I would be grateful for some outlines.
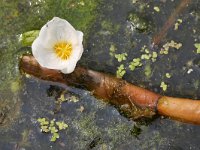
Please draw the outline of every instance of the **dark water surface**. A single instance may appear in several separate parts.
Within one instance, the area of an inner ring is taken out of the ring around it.
[[[200,82],[200,54],[197,54],[194,43],[200,43],[200,0],[193,0],[177,18],[182,20],[177,30],[174,30],[174,25],[169,30],[158,46],[152,48],[152,38],[161,28],[167,19],[181,1],[161,0],[152,0],[148,1],[142,0],[136,2],[132,0],[60,0],[56,1],[52,0],[0,0],[0,100],[0,150],[34,150],[65,149],[69,150],[78,149],[89,149],[108,150],[112,149],[123,150],[147,150],[151,149],[160,150],[196,150],[200,149],[200,127],[195,125],[178,122],[167,118],[159,117],[149,123],[138,123],[126,118],[117,111],[117,109],[95,98],[87,91],[43,81],[21,75],[18,68],[18,63],[21,55],[28,52],[31,52],[31,48],[22,46],[18,41],[19,35],[24,32],[39,29],[49,20],[55,16],[67,19],[78,29],[83,31],[85,36],[84,43],[85,50],[80,62],[80,64],[94,70],[115,74],[118,66],[124,63],[126,73],[122,78],[136,85],[141,86],[164,95],[184,97],[196,99],[200,99],[200,90],[199,86]],[[51,134],[45,134],[40,132],[40,127],[36,120],[41,117],[48,118],[66,122],[69,126],[66,130],[60,131],[60,137],[55,143],[50,141]],[[139,50],[145,45],[152,51],[158,52],[158,56],[155,62],[148,60],[142,60],[143,66],[131,71],[128,67],[133,58],[139,57],[144,53]],[[72,102],[68,101],[63,103],[60,112],[53,114],[56,106],[55,101],[60,95],[61,91],[68,91],[67,96],[75,96],[79,102]],[[167,55],[159,55],[162,45],[172,40],[182,44],[182,47],[178,50],[171,48]],[[127,53],[127,59],[121,62],[117,61],[114,56],[110,55],[113,46],[115,50],[115,54]],[[129,21],[130,14],[140,19],[135,23]],[[163,80],[168,86],[167,91],[163,91],[160,85]],[[166,78],[165,73],[170,73],[171,78]],[[153,7],[159,7],[160,11],[155,11]],[[84,107],[83,112],[79,111],[79,107]]]

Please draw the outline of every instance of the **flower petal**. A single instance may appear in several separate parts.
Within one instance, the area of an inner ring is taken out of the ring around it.
[[[66,74],[73,72],[75,68],[78,61],[82,55],[83,51],[83,46],[81,45],[77,45],[74,49],[73,47],[73,52],[71,56],[67,61],[66,66],[67,67],[63,69],[60,71]]]
[[[82,45],[78,45],[75,47],[73,47],[73,52],[71,57],[77,60],[75,61],[77,61],[81,58],[83,51],[83,46]]]
[[[72,73],[74,70],[76,66],[76,63],[73,63],[71,64],[67,67],[61,70],[62,73],[67,74]]]
[[[57,18],[59,17],[54,17],[54,18],[45,24],[42,28],[39,35],[39,38],[43,41],[44,45],[49,45],[51,42],[51,46],[52,46],[57,42],[63,41],[72,42],[75,44],[78,42],[76,31],[70,23],[63,19]]]
[[[53,49],[45,48],[42,44],[39,39],[36,39],[32,45],[32,51],[33,55],[41,66],[44,67],[51,69],[57,69],[59,70],[65,68],[67,64],[67,62],[62,60],[56,56],[56,55]],[[69,61],[68,63],[70,63]]]
[[[77,33],[79,44],[82,44],[83,38],[83,33],[80,31],[76,31]]]

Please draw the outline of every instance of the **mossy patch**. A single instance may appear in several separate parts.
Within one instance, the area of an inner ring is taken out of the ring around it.
[[[56,16],[63,17],[63,18],[68,20],[74,27],[86,33],[93,23],[97,16],[97,14],[96,9],[100,0],[60,0],[56,1],[48,0],[47,3],[47,9],[52,12],[51,18],[53,15]]]
[[[101,0],[58,0],[54,1],[50,0],[43,1],[33,0],[30,2],[24,0],[20,1],[19,0],[15,1],[9,2],[6,1],[2,2],[1,5],[0,16],[6,21],[0,22],[0,27],[4,28],[0,32],[0,37],[4,35],[5,33],[9,33],[6,35],[19,34],[28,31],[37,30],[41,28],[46,22],[56,16],[67,20],[77,29],[83,31],[86,36],[87,36],[90,28],[93,24],[94,23],[97,16],[97,7],[100,1]],[[13,29],[13,25],[15,25],[14,27]]]

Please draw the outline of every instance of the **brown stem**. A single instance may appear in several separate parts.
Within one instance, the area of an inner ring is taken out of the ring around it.
[[[154,112],[156,108],[157,100],[161,96],[145,89],[132,85],[121,79],[116,78],[113,76],[98,72],[90,70],[80,67],[76,67],[73,73],[69,74],[64,74],[56,70],[49,69],[41,67],[37,62],[34,57],[30,56],[23,56],[21,60],[20,65],[21,70],[27,73],[43,80],[47,80],[61,83],[72,86],[85,88],[91,91],[95,96],[104,100],[116,106],[125,112],[131,117],[136,118],[143,116],[147,116],[145,117],[151,116],[155,114]]]
[[[186,8],[191,1],[192,0],[181,0],[181,2],[180,3],[169,17],[168,19],[163,26],[158,34],[155,35],[152,39],[153,46],[154,45],[159,45],[160,41],[166,36],[167,32],[172,25],[174,25],[175,22],[177,17],[184,9],[185,8]]]
[[[121,110],[126,113],[128,113],[128,117],[132,117],[134,119],[141,117],[152,117],[155,113],[156,108],[160,115],[170,116],[171,118],[185,122],[199,124],[200,126],[200,100],[193,100],[189,99],[175,98],[163,96],[163,97],[158,94],[152,92],[147,90],[133,85],[123,80],[110,75],[90,70],[80,67],[76,68],[73,73],[67,75],[60,72],[60,71],[44,68],[40,66],[33,56],[23,56],[20,63],[20,69],[23,71],[40,79],[57,82],[72,86],[85,88],[91,91],[95,96],[116,106]]]
[[[199,100],[195,100],[179,98],[167,97],[163,96],[160,100],[159,98],[158,106],[157,107],[159,114],[167,116],[180,121],[185,122],[191,123],[198,124],[200,125],[200,102]]]

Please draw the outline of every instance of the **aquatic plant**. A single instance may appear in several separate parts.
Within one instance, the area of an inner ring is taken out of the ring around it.
[[[45,24],[41,29],[39,35],[33,43],[32,45],[32,49],[33,55],[39,63],[42,66],[51,69],[57,69],[64,73],[69,73],[73,72],[77,62],[80,58],[83,52],[83,47],[82,43],[83,39],[83,33],[80,31],[76,31],[71,24],[67,21],[63,19],[57,18],[59,17],[54,17],[54,18]]]
[[[61,130],[66,130],[64,129],[68,128],[68,125],[62,121],[56,121],[55,123],[55,119],[50,120],[47,118],[38,118],[37,120],[40,125],[41,131],[42,132],[47,133],[51,133],[52,135],[50,141],[55,142],[59,137],[59,133],[57,133]]]
[[[196,51],[199,55],[200,51],[200,43],[195,43],[194,45],[197,49]]]

